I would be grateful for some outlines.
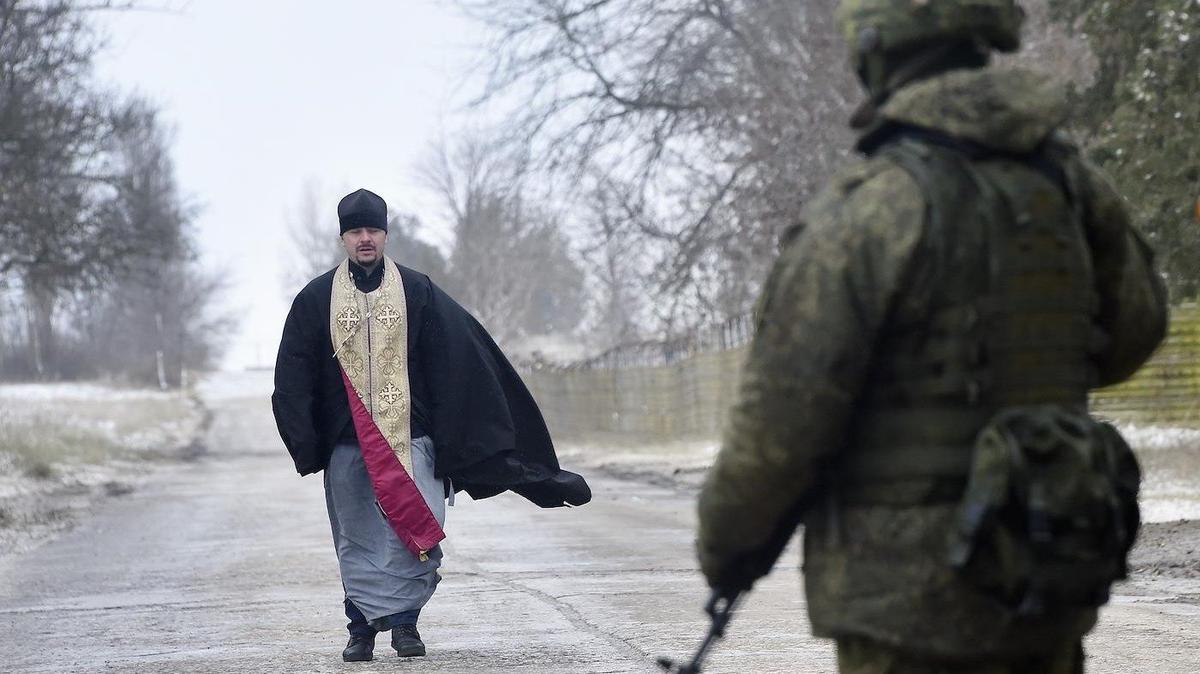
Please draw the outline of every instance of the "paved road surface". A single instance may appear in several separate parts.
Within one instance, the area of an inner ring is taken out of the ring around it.
[[[420,625],[431,655],[406,662],[395,657],[381,634],[375,663],[345,664],[339,660],[344,641],[341,594],[319,479],[295,476],[276,436],[264,401],[215,400],[217,414],[205,457],[170,471],[137,492],[104,503],[77,528],[25,555],[0,560],[0,672],[491,672],[552,674],[655,671],[654,655],[681,655],[694,644],[706,625],[699,606],[705,593],[691,557],[693,497],[671,489],[591,475],[596,501],[582,509],[543,511],[509,495],[477,503],[462,498],[450,511],[444,580]],[[1195,673],[1200,667],[1200,609],[1174,600],[1170,584],[1118,598],[1089,642],[1090,672]],[[831,645],[808,637],[794,550],[748,601],[705,672],[829,672],[834,670]]]

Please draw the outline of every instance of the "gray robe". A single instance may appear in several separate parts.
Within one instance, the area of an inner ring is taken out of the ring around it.
[[[437,572],[442,558],[441,546],[429,550],[427,561],[420,561],[396,536],[376,503],[374,492],[358,445],[343,443],[335,446],[324,476],[327,507],[342,580],[348,597],[369,621],[398,613],[422,608],[432,596],[440,579]],[[438,522],[445,526],[446,489],[443,480],[434,478],[434,446],[429,436],[412,439],[413,479]]]

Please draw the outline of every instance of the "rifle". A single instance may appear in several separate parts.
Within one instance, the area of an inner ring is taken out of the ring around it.
[[[668,657],[658,657],[657,662],[663,670],[672,674],[700,674],[703,660],[713,643],[724,636],[725,629],[740,599],[751,587],[756,580],[768,574],[776,561],[788,544],[800,523],[807,504],[807,499],[799,499],[786,513],[766,543],[760,548],[744,555],[733,564],[731,574],[717,587],[713,589],[705,608],[711,619],[711,625],[708,633],[690,662],[680,666]]]
[[[688,664],[680,665],[666,657],[659,657],[656,662],[666,672],[677,674],[699,674],[707,652],[716,640],[723,638],[726,627],[743,593],[742,590],[725,591],[714,589],[704,609],[711,618],[711,623],[708,633]]]

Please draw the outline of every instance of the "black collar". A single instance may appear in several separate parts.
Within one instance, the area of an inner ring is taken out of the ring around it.
[[[378,288],[382,281],[384,270],[384,262],[382,258],[370,269],[364,267],[353,260],[349,260],[349,270],[356,286],[361,292],[370,292]]]

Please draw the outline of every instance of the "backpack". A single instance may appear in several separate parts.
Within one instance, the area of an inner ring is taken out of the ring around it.
[[[1112,583],[1127,576],[1127,558],[1141,520],[1137,500],[1141,471],[1131,448],[1111,424],[1093,419],[1084,412],[1057,405],[1009,407],[996,414],[977,436],[967,483],[948,542],[947,560],[970,583],[1023,616],[1044,615],[1065,608],[1097,607],[1107,602]]]

